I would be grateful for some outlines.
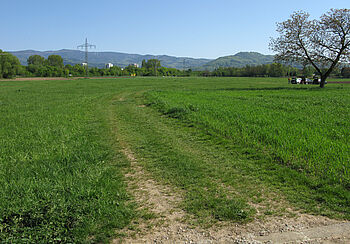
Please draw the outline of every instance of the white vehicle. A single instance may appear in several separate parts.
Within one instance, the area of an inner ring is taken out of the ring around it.
[[[306,85],[307,84],[313,84],[313,81],[311,79],[307,78],[305,80]]]
[[[291,84],[300,84],[302,80],[302,78],[293,77],[291,80]]]
[[[290,83],[293,84],[320,84],[321,81],[322,80],[317,77],[315,77],[312,79],[304,77],[294,77],[290,79]]]

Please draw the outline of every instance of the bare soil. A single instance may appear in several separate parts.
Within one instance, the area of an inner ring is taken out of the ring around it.
[[[101,77],[89,77],[88,78],[84,77],[71,77],[67,78],[63,77],[24,77],[8,79],[0,79],[0,81],[41,81],[60,80],[67,80],[86,79],[110,79],[133,78],[135,77],[125,76],[111,77],[107,76]]]
[[[68,80],[73,78],[56,77],[28,77],[26,78],[21,78],[5,79],[0,79],[0,81],[28,81],[45,80]]]

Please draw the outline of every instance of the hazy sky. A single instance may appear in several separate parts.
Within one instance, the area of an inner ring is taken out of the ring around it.
[[[270,37],[276,36],[276,23],[287,19],[293,11],[302,10],[309,12],[313,18],[317,18],[331,8],[350,8],[350,0],[294,0],[290,1],[248,0],[243,1],[229,0],[117,0],[99,0],[93,1],[69,0],[0,0],[0,21],[1,25],[0,48],[6,51],[10,51],[30,49],[42,50],[76,49],[76,46],[83,43],[87,37],[89,42],[97,46],[96,51],[113,51],[130,53],[195,57],[216,58],[220,56],[232,55],[240,51],[256,51],[265,54],[271,54],[268,48]]]

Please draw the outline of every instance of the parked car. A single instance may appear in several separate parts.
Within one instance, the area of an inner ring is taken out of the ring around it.
[[[292,77],[290,81],[291,84],[300,84],[302,80],[302,78]]]
[[[313,84],[313,80],[312,80],[308,78],[305,79],[305,84]]]
[[[294,84],[320,84],[321,81],[322,80],[317,77],[315,75],[312,79],[304,77],[305,76],[300,76],[302,77],[293,77],[288,79],[289,83]],[[326,84],[328,83],[326,82],[325,82]]]

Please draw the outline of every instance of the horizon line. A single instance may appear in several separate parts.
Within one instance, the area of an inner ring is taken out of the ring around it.
[[[234,54],[230,54],[214,58],[200,57],[178,56],[165,54],[147,54],[131,53],[116,51],[89,51],[89,53],[116,53],[133,55],[148,56],[166,56],[180,58],[200,59],[204,59],[213,60],[223,57],[234,56],[240,53],[256,53],[261,54],[267,56],[272,56],[275,54],[267,54],[261,53],[257,51],[240,51]],[[4,51],[7,52],[22,52],[26,51],[45,52],[54,52],[66,50],[71,51],[85,52],[82,50],[74,49],[62,48],[64,49],[52,50],[38,50],[32,49],[16,50]]]

